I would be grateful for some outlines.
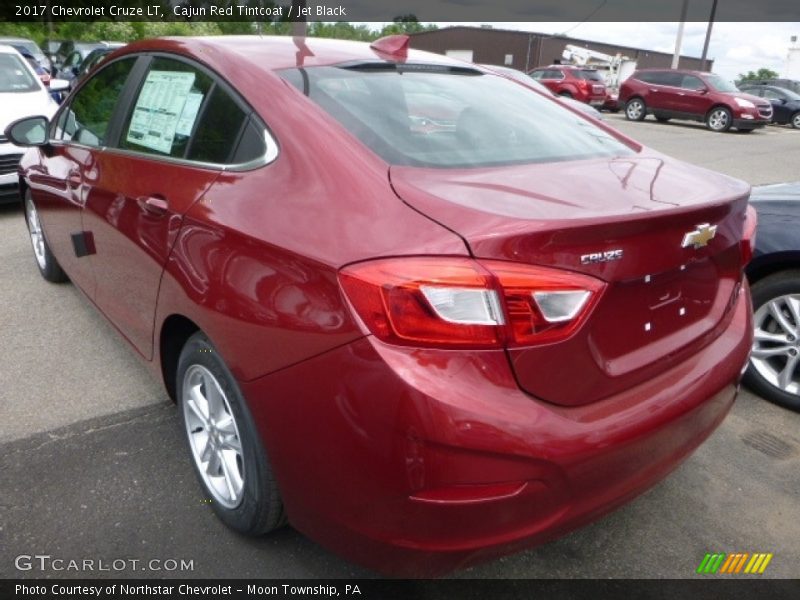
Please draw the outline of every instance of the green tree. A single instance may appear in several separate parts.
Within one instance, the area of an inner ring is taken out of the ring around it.
[[[438,29],[436,25],[422,25],[414,14],[397,16],[393,19],[394,23],[383,27],[379,34],[380,37],[388,35],[401,34],[411,34]]]
[[[745,74],[739,74],[739,81],[745,81],[767,79],[773,79],[778,77],[780,75],[778,73],[768,68],[761,68],[756,71],[749,71]]]

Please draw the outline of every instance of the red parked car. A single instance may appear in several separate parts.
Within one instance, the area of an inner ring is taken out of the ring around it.
[[[245,534],[262,534],[287,522],[320,543],[370,567],[395,574],[431,575],[552,539],[615,509],[665,477],[719,425],[734,401],[752,340],[751,306],[742,269],[751,252],[754,213],[747,211],[749,185],[660,155],[522,85],[439,55],[407,50],[407,38],[394,36],[369,44],[269,36],[148,40],[119,49],[73,92],[50,124],[43,117],[20,120],[6,130],[14,141],[32,146],[22,160],[20,182],[36,264],[47,281],[72,280],[146,360],[179,407],[192,460],[205,496],[224,523]],[[413,112],[436,111],[437,128],[416,127],[425,114],[410,114],[408,96],[416,96]]]
[[[654,69],[644,69],[637,71],[621,85],[619,97],[620,106],[624,108],[627,120],[641,121],[649,114],[653,114],[658,121],[665,122],[673,118],[705,122],[711,131],[722,132],[734,127],[743,132],[766,126],[773,118],[771,103],[754,95],[740,92],[734,84],[713,73],[684,70]]]
[[[535,69],[528,74],[547,87],[557,95],[572,98],[599,108],[605,104],[607,92],[605,82],[601,74],[595,69],[570,65],[553,65]]]

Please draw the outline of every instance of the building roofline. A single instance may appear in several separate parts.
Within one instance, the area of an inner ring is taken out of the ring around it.
[[[519,35],[540,37],[546,39],[559,39],[573,42],[593,44],[603,44],[617,47],[621,49],[626,49],[638,52],[648,52],[654,54],[665,56],[672,56],[672,53],[618,44],[611,42],[604,42],[571,37],[558,34],[548,34],[540,32],[489,27],[457,25],[409,34],[414,37],[429,35],[450,30],[462,30],[486,32],[492,32],[509,33]],[[703,60],[700,57],[681,54],[679,58],[686,59]],[[709,63],[715,60],[708,58]]]

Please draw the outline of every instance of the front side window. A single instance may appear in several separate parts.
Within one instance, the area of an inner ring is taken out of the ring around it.
[[[361,66],[319,67],[281,71],[282,76],[301,91],[306,89],[310,98],[373,151],[391,164],[445,168],[499,166],[605,156],[630,155],[633,151],[608,133],[542,95],[503,77],[462,68],[367,63]]]
[[[705,76],[708,84],[717,91],[722,92],[737,92],[739,91],[733,83],[715,74],[710,74]]]
[[[703,83],[698,77],[690,75],[684,75],[681,82],[681,87],[685,89],[697,91],[698,90],[702,90],[706,87]]]
[[[113,62],[89,80],[85,84],[72,99],[68,107],[62,111],[56,127],[54,138],[66,141],[71,141],[90,146],[103,146],[108,143],[107,136],[113,112],[136,59],[128,58]]]
[[[22,58],[16,54],[6,53],[0,53],[0,93],[20,93],[37,91],[39,87],[36,79],[25,65]]]

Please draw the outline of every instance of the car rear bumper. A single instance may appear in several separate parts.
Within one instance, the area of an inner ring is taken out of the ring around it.
[[[659,481],[693,451],[719,425],[733,403],[752,339],[750,298],[745,285],[725,331],[717,339],[684,362],[645,383],[587,406],[567,408],[546,404],[519,390],[504,352],[441,351],[391,347],[368,337],[241,386],[266,445],[293,526],[340,554],[384,573],[409,576],[430,576],[551,540],[612,510]]]

